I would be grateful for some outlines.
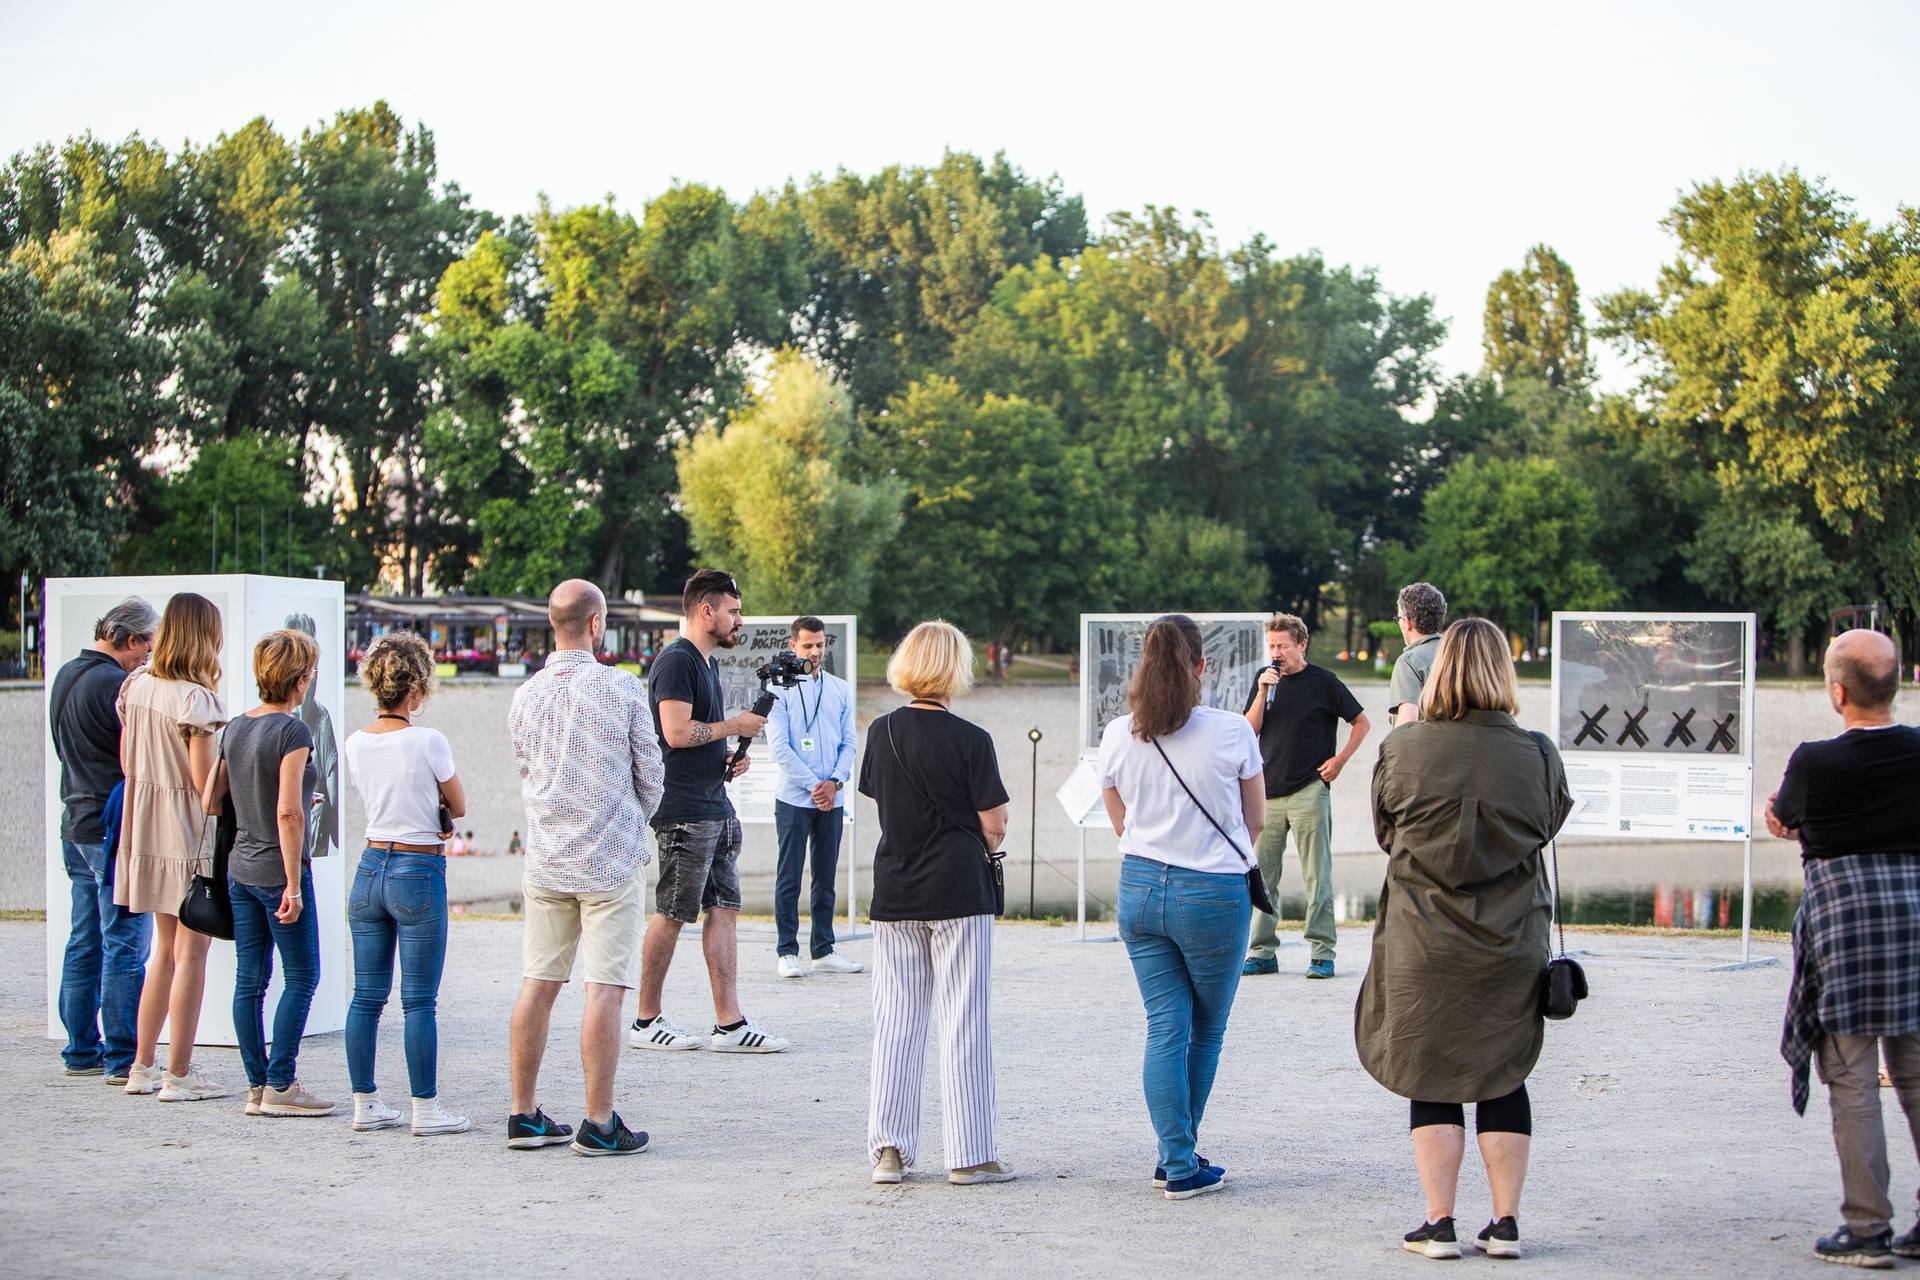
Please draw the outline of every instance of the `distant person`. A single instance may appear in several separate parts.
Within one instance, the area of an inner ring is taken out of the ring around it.
[[[1270,666],[1262,671],[1249,697],[1245,717],[1258,736],[1263,757],[1267,813],[1256,853],[1270,898],[1279,906],[1287,838],[1291,831],[1298,852],[1307,896],[1305,936],[1312,949],[1306,977],[1327,980],[1335,975],[1336,924],[1333,906],[1331,787],[1369,732],[1370,724],[1357,699],[1331,670],[1307,662],[1308,630],[1301,618],[1282,613],[1273,615],[1265,625]],[[1277,920],[1256,910],[1250,951],[1242,971],[1248,975],[1278,973]],[[1352,725],[1345,746],[1335,751],[1336,722]]]
[[[646,686],[664,760],[664,792],[651,819],[659,861],[655,913],[648,923],[643,947],[638,1007],[628,1040],[633,1047],[667,1051],[694,1050],[704,1042],[715,1052],[764,1054],[786,1050],[790,1042],[753,1024],[740,1009],[737,988],[737,919],[742,904],[738,865],[743,834],[725,785],[748,770],[747,756],[730,768],[731,738],[757,736],[767,720],[749,710],[727,718],[715,649],[735,647],[742,629],[740,590],[731,575],[711,569],[697,571],[685,584],[680,638],[660,652]],[[680,1029],[662,1010],[664,984],[682,928],[699,920],[704,910],[706,922],[701,935],[715,1014],[710,1033],[704,1038]]]
[[[332,1115],[337,1104],[312,1093],[297,1077],[297,1058],[320,973],[320,943],[311,865],[313,849],[309,814],[324,798],[318,793],[312,731],[297,713],[316,673],[320,649],[308,633],[290,628],[267,633],[253,647],[253,670],[261,703],[229,723],[220,748],[224,768],[216,769],[208,785],[207,808],[211,813],[224,801],[232,804],[236,832],[229,863],[229,895],[233,911],[236,972],[232,1014],[240,1057],[248,1082],[247,1115],[303,1117]],[[277,951],[283,984],[274,1019],[270,1057],[263,1021],[263,1003]]]
[[[643,909],[647,822],[661,802],[664,770],[646,689],[634,675],[595,660],[606,636],[607,604],[598,586],[570,579],[555,587],[547,607],[556,647],[540,673],[528,679],[515,693],[508,721],[529,829],[524,873],[523,982],[511,1019],[509,1148],[530,1149],[567,1141],[581,1156],[617,1156],[645,1151],[649,1135],[629,1128],[612,1105],[623,1003],[633,981]],[[537,1101],[538,1077],[548,1037],[552,1008],[580,953],[586,990],[579,1043],[585,1078],[585,1116],[577,1131],[548,1117]]]
[[[1415,582],[1400,590],[1397,602],[1397,621],[1405,646],[1395,662],[1390,680],[1388,712],[1390,727],[1413,722],[1419,718],[1419,701],[1422,689],[1437,652],[1440,634],[1445,625],[1447,606],[1443,593],[1429,583]]]
[[[209,1100],[227,1096],[229,1089],[193,1071],[193,1050],[204,991],[206,956],[211,940],[178,920],[180,905],[201,865],[208,832],[202,797],[217,757],[216,735],[227,720],[218,696],[223,626],[218,608],[204,596],[181,591],[167,601],[149,664],[130,673],[120,687],[121,763],[126,780],[123,820],[115,874],[114,901],[129,911],[154,915],[158,943],[147,969],[139,1007],[136,1053],[124,1090],[133,1095],[157,1094],[165,1102]],[[168,1064],[162,1069],[154,1059],[163,1029],[168,1033]]]
[[[450,857],[466,856],[470,851],[469,845],[466,838],[456,831],[451,836],[446,843],[444,850],[445,856]]]
[[[777,690],[765,732],[782,779],[774,807],[778,849],[774,904],[778,977],[801,978],[810,972],[859,973],[866,967],[837,953],[834,926],[838,857],[845,817],[845,788],[851,780],[857,746],[852,694],[846,682],[825,670],[826,624],[818,617],[802,616],[791,623],[789,643],[795,654],[811,665],[811,676],[793,689]],[[798,944],[798,900],[803,866],[810,871],[810,963],[802,964]]]
[[[122,780],[121,725],[115,706],[125,676],[148,660],[159,618],[150,603],[131,597],[114,606],[95,623],[93,642],[57,672],[48,695],[53,748],[61,767],[62,853],[70,887],[70,925],[63,961],[58,1011],[69,1036],[62,1054],[66,1076],[104,1075],[108,1084],[125,1086],[136,1055],[137,1017],[152,931],[148,918],[114,903],[115,849],[108,845],[103,811]]]
[[[1103,798],[1123,855],[1116,915],[1149,1019],[1142,1082],[1159,1147],[1153,1182],[1170,1199],[1186,1199],[1221,1188],[1225,1170],[1196,1155],[1199,1126],[1211,1091],[1238,982],[1252,908],[1246,877],[1265,815],[1263,768],[1257,739],[1243,716],[1201,705],[1205,658],[1199,626],[1182,614],[1154,620],[1146,633],[1141,660],[1128,686],[1129,713],[1110,722],[1103,734],[1098,761]]]
[[[509,856],[523,856],[524,848],[521,836],[518,830],[514,830],[510,838],[507,851]]]
[[[1479,1149],[1488,1172],[1494,1216],[1475,1242],[1490,1257],[1519,1257],[1518,1214],[1529,1159],[1532,1118],[1525,1082],[1542,1048],[1545,1023],[1538,1003],[1548,952],[1552,903],[1541,852],[1564,823],[1572,804],[1559,754],[1547,739],[1517,726],[1517,681],[1506,641],[1498,626],[1469,617],[1446,629],[1422,695],[1420,720],[1385,738],[1372,781],[1376,836],[1389,858],[1367,970],[1354,1014],[1360,1062],[1384,1087],[1410,1100],[1411,1140],[1427,1207],[1423,1224],[1404,1237],[1405,1248],[1433,1259],[1461,1256],[1452,1218],[1465,1137],[1464,1103],[1474,1102]]]
[[[403,1117],[379,1098],[375,1070],[379,1022],[392,991],[397,953],[404,1018],[403,1044],[411,1095],[411,1131],[416,1137],[466,1133],[470,1120],[446,1110],[437,1091],[437,999],[446,960],[448,914],[443,843],[453,832],[442,827],[441,808],[452,818],[464,816],[466,801],[449,742],[440,731],[413,721],[434,690],[436,663],[428,642],[412,632],[394,631],[376,639],[359,665],[359,676],[379,709],[371,724],[348,737],[342,751],[347,773],[365,805],[365,843],[350,890],[347,911],[353,951],[355,987],[346,1018],[345,1046],[354,1104],[354,1130],[371,1131],[399,1126]]]
[[[952,713],[951,700],[972,686],[973,650],[963,632],[942,620],[916,625],[888,662],[888,683],[911,701],[873,723],[862,762],[860,791],[877,802],[879,827],[870,915],[874,923],[874,1017],[868,1143],[874,1184],[898,1183],[916,1162],[921,1132],[929,1020],[937,1014],[945,1160],[950,1184],[1006,1182],[1015,1175],[998,1157],[991,1024],[992,941],[997,902],[995,853],[1005,840],[1008,798],[989,733]]]
[[[1920,1224],[1895,1238],[1877,1065],[1882,1060],[1920,1154],[1920,843],[1911,820],[1912,798],[1920,792],[1920,728],[1894,723],[1893,706],[1899,683],[1898,653],[1891,639],[1873,630],[1851,630],[1833,640],[1825,657],[1826,692],[1844,727],[1836,738],[1803,743],[1792,753],[1781,785],[1766,806],[1766,825],[1778,838],[1800,840],[1806,887],[1793,927],[1794,965],[1781,1051],[1792,1067],[1792,1105],[1804,1115],[1812,1063],[1827,1086],[1843,1191],[1843,1226],[1813,1245],[1822,1260],[1876,1268],[1892,1266],[1892,1255],[1920,1258]]]

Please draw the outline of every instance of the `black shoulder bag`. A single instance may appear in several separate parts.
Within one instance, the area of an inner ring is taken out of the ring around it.
[[[1257,865],[1225,831],[1187,785],[1157,740],[1149,739],[1185,793],[1202,815],[1236,853],[1247,868],[1245,878],[1252,905],[1258,910],[1277,919],[1278,915]]]
[[[982,849],[987,860],[994,898],[994,916],[999,917],[1005,915],[1004,853],[991,850],[978,832],[952,819],[932,799],[926,790],[907,768],[891,733],[891,713],[879,721],[885,727],[890,751],[903,775],[932,812],[948,825],[972,838]]]
[[[212,824],[211,874],[195,873],[180,904],[177,915],[181,925],[209,937],[230,941],[234,940],[234,918],[228,881],[230,855],[237,829],[230,796],[219,816],[208,815],[203,827],[203,845],[206,839],[208,823]],[[224,768],[224,761],[219,761],[215,767]]]
[[[1565,1020],[1573,1015],[1580,1000],[1588,997],[1588,984],[1581,965],[1565,953],[1564,923],[1558,900],[1557,835],[1549,835],[1552,913],[1558,936],[1558,955],[1550,953],[1540,997],[1540,1013],[1550,1020]],[[1544,736],[1536,733],[1534,737],[1543,761],[1550,805],[1553,793],[1551,765]]]

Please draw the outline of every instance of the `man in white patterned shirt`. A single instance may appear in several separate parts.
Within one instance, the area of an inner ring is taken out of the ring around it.
[[[663,795],[664,767],[646,689],[637,678],[595,658],[605,637],[606,600],[593,583],[571,579],[553,589],[548,610],[557,649],[514,696],[509,723],[527,818],[524,877],[523,986],[513,1011],[510,1034],[513,1111],[508,1124],[508,1147],[525,1150],[566,1141],[581,1155],[621,1155],[645,1150],[648,1134],[629,1130],[612,1108],[613,1083],[618,1059],[621,1006],[634,978],[643,896],[641,869],[652,857],[644,832]],[[535,1093],[552,1007],[581,950],[587,985],[580,1046],[586,1081],[586,1116],[577,1133],[540,1110]]]

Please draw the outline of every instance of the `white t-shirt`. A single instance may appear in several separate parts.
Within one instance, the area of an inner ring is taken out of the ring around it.
[[[1263,775],[1263,764],[1256,735],[1244,717],[1222,709],[1197,706],[1185,726],[1158,741],[1186,784],[1242,853],[1236,853],[1195,806],[1155,747],[1133,735],[1131,714],[1112,720],[1103,734],[1098,759],[1100,784],[1117,790],[1127,810],[1119,851],[1181,868],[1211,874],[1244,874],[1253,851],[1243,816],[1240,782]]]
[[[366,812],[365,839],[412,844],[439,845],[438,807],[442,803],[438,785],[456,774],[450,743],[437,729],[415,725],[378,735],[358,730],[346,739],[343,752],[348,777],[361,795]]]

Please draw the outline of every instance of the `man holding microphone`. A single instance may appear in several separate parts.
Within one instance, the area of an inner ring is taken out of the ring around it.
[[[859,973],[864,966],[835,952],[834,928],[838,854],[844,823],[844,790],[852,776],[857,741],[852,697],[847,682],[825,671],[826,623],[814,616],[795,618],[790,628],[790,648],[811,667],[812,677],[793,688],[778,690],[767,724],[767,736],[783,779],[775,803],[778,855],[775,894],[778,975],[782,978],[804,978],[811,970],[800,958],[798,943],[798,903],[802,866],[810,861],[810,967],[813,972]]]

